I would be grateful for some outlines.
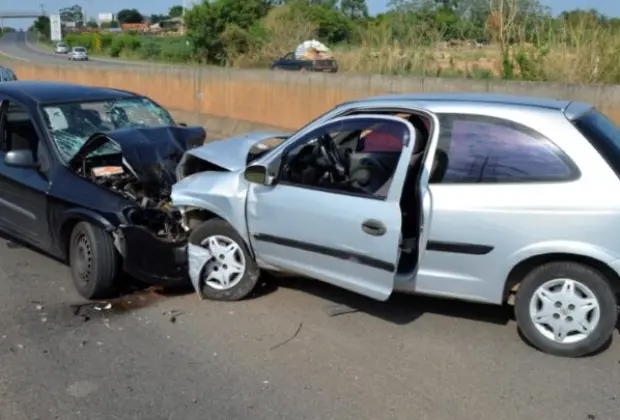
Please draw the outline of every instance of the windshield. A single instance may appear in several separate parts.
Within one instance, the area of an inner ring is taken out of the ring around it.
[[[152,127],[172,125],[177,125],[168,112],[145,97],[132,97],[134,98],[111,99],[106,101],[65,103],[56,105],[48,105],[43,107],[43,113],[53,141],[65,162],[70,161],[92,134],[126,128]],[[91,154],[101,155],[120,152],[119,148],[113,143],[109,142]]]
[[[580,131],[598,151],[620,178],[620,129],[610,120],[605,115],[594,109],[575,120],[574,124]]]

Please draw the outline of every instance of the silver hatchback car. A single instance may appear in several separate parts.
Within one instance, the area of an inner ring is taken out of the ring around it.
[[[178,169],[179,180],[172,190],[173,204],[184,210],[186,227],[192,230],[189,240],[189,275],[201,297],[224,300],[242,299],[253,290],[261,270],[286,272],[317,279],[378,300],[387,300],[393,291],[424,294],[498,305],[514,302],[516,321],[525,338],[542,352],[577,358],[601,350],[612,337],[618,318],[617,296],[620,282],[620,193],[620,131],[608,118],[586,103],[528,97],[476,94],[422,94],[378,97],[341,104],[294,133],[256,133],[216,142],[188,151]],[[279,144],[272,148],[263,147],[267,138]]]
[[[89,60],[88,54],[86,48],[82,47],[73,47],[69,53],[68,54],[68,60],[81,61],[85,61]]]

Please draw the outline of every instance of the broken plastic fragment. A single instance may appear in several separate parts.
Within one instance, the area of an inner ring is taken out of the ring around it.
[[[98,311],[107,310],[111,309],[112,305],[112,304],[108,302],[109,303],[103,303],[94,305],[94,309]]]
[[[200,286],[200,280],[201,274],[205,265],[212,257],[211,253],[206,249],[190,243],[188,246],[188,254],[189,276],[196,292],[202,297]]]

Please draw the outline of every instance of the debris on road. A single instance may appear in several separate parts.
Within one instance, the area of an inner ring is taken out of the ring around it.
[[[104,302],[106,303],[98,303],[93,306],[93,308],[97,311],[109,310],[112,308],[112,304],[108,302]]]
[[[325,312],[326,312],[328,316],[332,317],[341,315],[346,314],[358,312],[358,309],[352,308],[350,306],[342,304],[342,305],[338,304],[336,305],[330,305],[325,308]]]
[[[173,309],[166,311],[163,312],[163,315],[168,315],[169,317],[169,322],[172,323],[176,323],[178,316],[179,316],[184,313],[183,312],[179,310]]]
[[[271,347],[270,350],[274,350],[287,344],[297,337],[301,330],[302,329],[303,323],[299,323],[299,325],[293,335],[286,340]]]

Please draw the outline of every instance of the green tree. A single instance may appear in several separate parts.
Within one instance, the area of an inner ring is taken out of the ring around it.
[[[203,2],[186,11],[184,20],[187,28],[187,35],[191,41],[196,53],[211,62],[224,63],[227,58],[223,36],[226,32],[228,39],[233,39],[237,41],[241,38],[247,39],[245,33],[258,23],[267,13],[271,6],[270,1],[258,0],[217,0],[213,1],[203,0]]]
[[[367,18],[369,14],[367,5],[366,0],[341,0],[340,5],[340,9],[342,13],[346,16],[351,19],[363,18]]]
[[[183,6],[179,5],[175,5],[169,8],[168,17],[173,18],[177,17],[181,17],[183,14]]]
[[[140,12],[136,9],[121,9],[117,14],[116,18],[121,24],[126,23],[142,23],[144,20],[144,18]]]
[[[86,24],[86,27],[91,28],[97,28],[99,27],[98,23],[94,20],[90,19]]]
[[[150,14],[149,21],[153,24],[154,24],[167,20],[169,16],[161,14],[152,14],[151,16]]]
[[[51,26],[49,17],[45,16],[41,16],[37,18],[28,30],[37,32],[44,37],[49,38],[51,34]]]

